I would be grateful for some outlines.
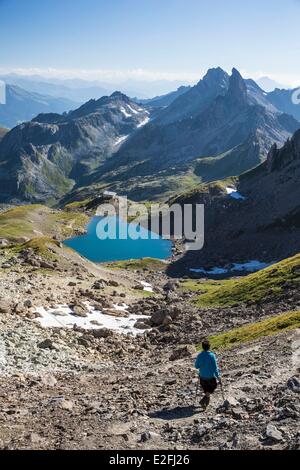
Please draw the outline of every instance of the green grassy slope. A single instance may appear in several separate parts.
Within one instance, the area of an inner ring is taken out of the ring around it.
[[[183,282],[183,288],[189,290],[199,293],[195,301],[198,306],[203,307],[222,307],[251,302],[262,302],[270,298],[273,300],[280,297],[287,289],[295,289],[300,286],[300,253],[298,255],[280,262],[270,267],[258,272],[245,277],[232,279],[223,281],[211,281],[205,282],[189,281]]]
[[[24,237],[31,239],[43,237],[51,237],[56,236],[60,238],[66,238],[72,236],[77,230],[85,227],[89,219],[85,214],[71,211],[56,211],[42,205],[27,205],[13,208],[0,214],[0,237],[8,240],[13,243]]]
[[[229,349],[261,338],[278,334],[285,331],[296,329],[300,327],[300,311],[293,312],[288,312],[283,314],[241,327],[210,337],[212,349],[217,350]],[[201,349],[199,345],[197,349]]]

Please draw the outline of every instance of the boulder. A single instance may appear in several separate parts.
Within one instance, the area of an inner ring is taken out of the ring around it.
[[[154,312],[151,317],[151,324],[154,326],[159,326],[163,324],[165,320],[168,316],[168,311],[162,309]]]
[[[160,439],[160,435],[151,431],[146,431],[141,434],[140,441],[142,443],[144,443],[150,440]]]
[[[267,426],[265,433],[267,440],[268,438],[271,442],[278,443],[283,441],[283,437],[282,433],[272,424],[270,422]]]
[[[151,326],[150,325],[145,323],[141,321],[139,321],[135,323],[134,327],[137,329],[142,330],[146,330],[151,328]]]
[[[54,265],[46,261],[42,260],[40,263],[40,267],[44,269],[54,269]]]
[[[47,349],[54,350],[55,348],[55,347],[51,339],[47,339],[38,344],[38,347],[41,349]]]
[[[175,281],[170,281],[166,283],[163,287],[163,289],[165,292],[176,291],[176,289],[180,286],[179,282]]]
[[[59,403],[59,408],[60,408],[66,411],[72,411],[74,407],[74,403],[72,401],[63,399]]]
[[[85,318],[89,315],[88,314],[86,307],[80,304],[77,304],[70,306],[70,308],[73,312],[74,315]]]
[[[11,311],[11,307],[9,301],[4,299],[2,300],[0,300],[0,313],[9,313]]]
[[[171,316],[169,315],[168,315],[164,318],[163,323],[163,325],[166,326],[168,326],[172,324],[173,322],[173,320]]]
[[[88,349],[89,348],[91,344],[90,345],[90,341],[83,337],[82,337],[78,339],[78,344],[82,346],[83,346]]]
[[[106,328],[102,328],[100,329],[96,329],[92,330],[93,337],[98,339],[101,338],[107,338],[113,335],[112,331]]]
[[[288,388],[294,392],[295,393],[300,393],[300,383],[296,377],[293,377],[289,379],[287,384]]]
[[[188,357],[192,357],[195,353],[196,352],[196,348],[194,346],[190,345],[187,345],[183,346],[174,350],[169,359],[171,361],[175,361],[184,358]]]

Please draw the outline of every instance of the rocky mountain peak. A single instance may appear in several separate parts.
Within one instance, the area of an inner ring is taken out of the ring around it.
[[[119,91],[115,91],[114,94],[113,92],[109,98],[114,99],[126,101],[130,101],[129,100],[128,96]]]
[[[203,78],[198,84],[198,85],[203,82],[210,86],[217,84],[224,84],[224,87],[228,87],[229,77],[228,75],[222,68],[218,67],[216,68],[212,68],[208,70],[206,74]]]
[[[245,104],[247,101],[247,87],[245,82],[241,75],[237,69],[233,68],[231,78],[230,76],[229,83],[229,87],[227,96],[235,103],[241,104]]]
[[[234,102],[242,104],[247,102],[247,86],[243,78],[240,73],[237,69],[233,68],[232,70],[232,74],[229,80],[228,97],[230,97]]]

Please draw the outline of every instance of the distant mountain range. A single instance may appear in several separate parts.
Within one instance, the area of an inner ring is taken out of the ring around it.
[[[29,121],[38,114],[43,113],[55,112],[56,113],[62,113],[78,107],[78,104],[65,98],[56,98],[32,92],[29,92],[15,85],[6,85],[6,104],[0,104],[0,126],[12,128],[21,123],[27,121]]]
[[[0,76],[0,79],[9,85],[17,86],[30,93],[35,93],[48,96],[55,98],[62,98],[77,103],[76,107],[85,102],[93,98],[99,98],[111,92],[109,85],[79,80],[62,80],[56,79],[48,80],[38,76],[28,77],[12,74],[8,75],[4,75]]]
[[[290,101],[291,91],[282,90],[266,93],[252,80],[244,80],[237,70],[233,69],[231,77],[220,68],[210,69],[203,79],[193,87],[183,87],[172,93],[138,103],[120,92],[88,102],[72,112],[62,114],[55,112],[40,114],[31,122],[20,125],[5,136],[0,145],[0,200],[16,200],[45,201],[67,195],[75,199],[84,195],[92,195],[104,187],[109,187],[128,195],[136,200],[165,198],[201,183],[238,175],[258,165],[265,160],[270,149],[274,143],[280,148],[300,126],[300,122],[296,119],[300,108]]]
[[[103,82],[98,80],[71,79],[47,78],[37,75],[30,76],[14,74],[8,74],[4,75],[0,75],[0,80],[4,80],[7,84],[18,86],[27,91],[59,98],[64,98],[81,104],[91,99],[98,99],[115,91],[116,89],[129,96],[135,96],[139,99],[147,99],[154,96],[167,94],[172,90],[176,88],[181,87],[182,83],[178,81],[160,80],[147,81],[130,79],[114,83]]]

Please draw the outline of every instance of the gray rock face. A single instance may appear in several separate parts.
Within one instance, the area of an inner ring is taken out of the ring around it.
[[[177,266],[189,264],[199,268],[208,264],[221,267],[232,262],[244,262],[251,259],[272,262],[295,255],[300,249],[300,208],[299,204],[300,196],[299,180],[300,176],[300,131],[297,131],[293,137],[280,149],[274,146],[271,150],[266,161],[254,169],[238,178],[235,184],[238,191],[245,199],[235,200],[227,194],[225,184],[224,188],[213,185],[191,192],[174,200],[180,204],[191,203],[205,203],[205,245],[202,251],[189,254],[179,261]]]

